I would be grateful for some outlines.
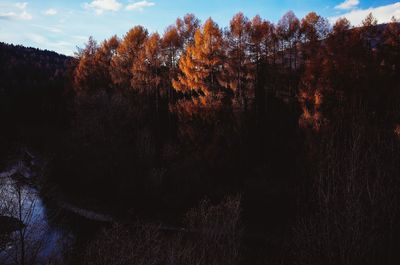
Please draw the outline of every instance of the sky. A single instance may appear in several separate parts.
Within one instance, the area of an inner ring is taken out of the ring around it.
[[[144,26],[151,32],[158,31],[161,35],[166,27],[174,23],[177,17],[181,17],[188,13],[193,13],[204,22],[210,16],[222,27],[227,27],[232,16],[240,11],[250,18],[257,15],[276,23],[287,11],[292,10],[300,19],[312,10],[334,22],[338,17],[347,17],[354,25],[358,25],[371,11],[380,23],[388,22],[392,16],[400,19],[400,1],[386,0],[250,0],[65,0],[24,0],[20,1],[0,0],[0,41],[51,50],[68,55],[72,55],[77,51],[77,47],[83,47],[89,36],[93,36],[96,40],[101,41],[116,34],[121,38],[132,27],[139,24]]]

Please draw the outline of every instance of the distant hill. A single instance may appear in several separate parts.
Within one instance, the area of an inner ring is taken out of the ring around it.
[[[10,83],[19,82],[29,82],[33,81],[36,82],[42,79],[55,79],[66,76],[69,65],[73,62],[73,58],[51,51],[17,45],[7,44],[0,41],[0,77],[2,80],[0,87],[6,86]]]
[[[60,113],[65,112],[65,92],[70,83],[70,74],[73,68],[75,59],[55,52],[9,44],[0,42],[0,117],[3,122],[6,121],[8,125],[28,122],[33,124],[41,122],[45,124],[56,122],[60,117]]]

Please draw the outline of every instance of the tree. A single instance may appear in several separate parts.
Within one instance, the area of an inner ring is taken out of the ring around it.
[[[179,57],[182,52],[183,48],[183,40],[180,35],[176,26],[172,25],[173,26],[168,27],[165,32],[161,40],[161,47],[162,51],[163,61],[168,69],[168,75],[165,84],[167,84],[166,93],[167,91],[167,97],[170,102],[174,100],[174,95],[172,87],[172,80],[176,78],[178,73],[178,65]]]
[[[300,39],[300,22],[299,20],[292,11],[288,11],[279,21],[277,27],[277,33],[281,41],[281,47],[282,55],[285,56],[288,50],[289,58],[289,68],[291,69],[297,67],[296,62],[297,64],[297,44]],[[282,64],[285,64],[284,60],[282,60]]]
[[[305,56],[306,58],[310,58],[314,54],[316,53],[319,45],[319,41],[326,38],[329,33],[329,22],[325,19],[314,12],[311,12],[304,17],[301,22],[301,30],[303,34],[303,42],[305,42],[306,49]]]
[[[362,22],[362,26],[360,29],[361,37],[366,47],[368,52],[372,52],[372,42],[376,39],[377,35],[377,27],[378,22],[374,16],[370,12]]]
[[[196,31],[194,39],[194,43],[189,45],[184,53],[181,57],[179,63],[179,67],[182,72],[183,73],[178,75],[178,79],[173,81],[173,86],[176,90],[186,94],[193,95],[192,99],[196,101],[199,100],[203,105],[210,101],[221,100],[225,97],[224,89],[219,83],[223,69],[224,56],[223,47],[224,44],[221,32],[216,23],[210,18],[205,23],[202,28]]]
[[[103,79],[102,83],[102,87],[103,87],[108,91],[106,92],[111,92],[112,87],[113,88],[111,72],[111,64],[112,60],[116,54],[119,44],[119,40],[116,35],[107,40],[103,41],[97,51],[95,55],[95,61],[99,68],[99,73]]]
[[[158,33],[154,33],[148,37],[145,41],[143,45],[143,49],[139,51],[137,60],[132,66],[131,72],[132,76],[131,82],[131,86],[137,94],[143,95],[149,100],[154,100],[156,109],[158,109],[159,105],[160,95],[161,71],[162,60],[161,55],[161,41],[160,37]]]
[[[162,38],[161,43],[161,47],[163,51],[163,55],[165,63],[168,68],[172,70],[176,69],[178,65],[178,61],[180,50],[181,50],[183,45],[182,40],[179,34],[178,30],[176,26],[171,26],[166,29],[166,30]]]
[[[281,81],[281,86],[285,87],[285,89],[290,95],[294,95],[296,90],[295,86],[297,85],[297,76],[295,75],[297,68],[297,64],[299,55],[297,47],[300,40],[300,22],[299,20],[292,11],[289,11],[280,19],[277,25],[276,30],[276,34],[278,38],[280,45],[279,52],[281,56],[281,69],[279,78],[286,81]]]
[[[133,66],[138,58],[139,53],[143,48],[144,43],[148,36],[147,30],[141,26],[134,26],[125,36],[118,47],[116,53],[111,62],[112,70],[111,74],[114,84],[120,88],[125,89],[130,88],[131,84],[132,74],[131,70]]]
[[[275,58],[275,50],[273,50],[275,47],[272,42],[273,38],[272,35],[274,31],[273,25],[269,22],[261,19],[261,17],[257,15],[250,22],[249,45],[249,49],[250,59],[253,65],[252,74],[252,84],[254,92],[256,112],[260,115],[264,115],[266,103],[265,102],[265,89],[264,87],[266,82],[265,78],[266,68],[266,64],[268,64],[268,58],[270,54],[272,58]]]
[[[307,42],[316,42],[325,38],[329,33],[329,22],[324,18],[320,16],[314,12],[311,12],[304,17],[301,22],[301,28],[304,34],[305,40]]]
[[[186,14],[183,19],[179,18],[177,19],[176,23],[176,27],[178,32],[181,39],[183,48],[186,48],[188,45],[193,43],[196,31],[200,28],[200,20],[193,14]]]
[[[254,76],[251,74],[253,69],[250,56],[249,57],[250,29],[251,25],[247,17],[244,16],[243,13],[239,13],[234,16],[230,22],[230,29],[227,33],[227,61],[225,70],[227,77],[227,85],[231,90],[235,91],[236,101],[240,107],[243,107],[247,112],[250,98],[252,98],[251,93],[251,82]]]
[[[78,63],[74,72],[74,86],[76,91],[81,94],[84,93],[89,94],[101,91],[110,92],[113,86],[111,74],[111,63],[116,53],[116,51],[119,45],[118,37],[114,36],[109,39],[103,41],[99,46],[91,36],[84,49],[81,49],[77,55]]]
[[[79,93],[85,91],[92,90],[98,88],[100,82],[99,81],[101,77],[98,71],[98,65],[95,57],[97,52],[99,48],[97,42],[91,37],[90,37],[84,48],[79,50],[76,56],[79,62],[75,69],[74,74],[74,83],[75,91]]]

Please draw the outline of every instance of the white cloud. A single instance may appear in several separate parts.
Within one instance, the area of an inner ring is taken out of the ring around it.
[[[145,0],[143,1],[135,2],[126,6],[126,10],[135,10],[142,11],[145,9],[143,8],[154,6],[155,4],[154,2],[150,2]]]
[[[38,28],[46,30],[52,33],[63,33],[63,29],[62,31],[59,27],[55,26],[46,26],[33,24],[35,25],[32,25]]]
[[[347,10],[350,9],[357,7],[359,4],[360,3],[359,0],[346,0],[340,4],[336,6],[335,5],[335,9]]]
[[[16,13],[12,12],[6,12],[4,13],[0,13],[0,19],[11,19],[16,17]]]
[[[90,3],[86,3],[84,4],[84,8],[89,9],[94,9],[97,14],[101,14],[105,11],[118,11],[121,7],[123,5],[116,0],[95,0]]]
[[[52,8],[48,9],[44,12],[45,15],[52,16],[56,15],[58,12],[56,9]]]
[[[365,18],[366,18],[369,13],[372,13],[374,17],[378,20],[378,23],[386,23],[390,21],[392,17],[400,18],[400,2],[398,2],[393,4],[365,9],[361,9],[353,10],[347,13],[337,16],[329,18],[330,22],[334,23],[337,19],[345,17],[354,25],[360,25]]]
[[[18,2],[11,6],[6,6],[6,8],[9,7],[7,8],[15,11],[0,12],[0,19],[7,20],[17,19],[18,20],[30,20],[32,19],[32,15],[26,11],[28,4],[27,2]]]
[[[27,2],[17,2],[15,5],[18,9],[25,10],[28,4]]]
[[[28,11],[24,11],[18,15],[17,18],[23,20],[30,20],[32,19],[32,15],[27,12]]]
[[[21,9],[21,11],[17,13],[15,12],[9,11],[11,12],[6,12],[0,13],[0,19],[10,20],[13,19],[26,20],[30,20],[32,19],[32,15],[25,10],[27,5],[27,3],[17,3],[17,5],[21,5],[16,7],[19,9]]]

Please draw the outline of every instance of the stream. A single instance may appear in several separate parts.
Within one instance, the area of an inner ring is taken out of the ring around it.
[[[0,216],[16,222],[22,222],[24,226],[20,229],[16,228],[5,232],[0,229],[0,253],[0,264],[18,264],[22,263],[37,264],[45,264],[49,259],[56,260],[62,258],[63,249],[74,244],[78,236],[81,237],[88,233],[94,233],[102,224],[114,221],[111,216],[84,209],[55,197],[43,197],[40,182],[42,174],[46,166],[45,160],[23,147],[5,169],[0,168]]]

